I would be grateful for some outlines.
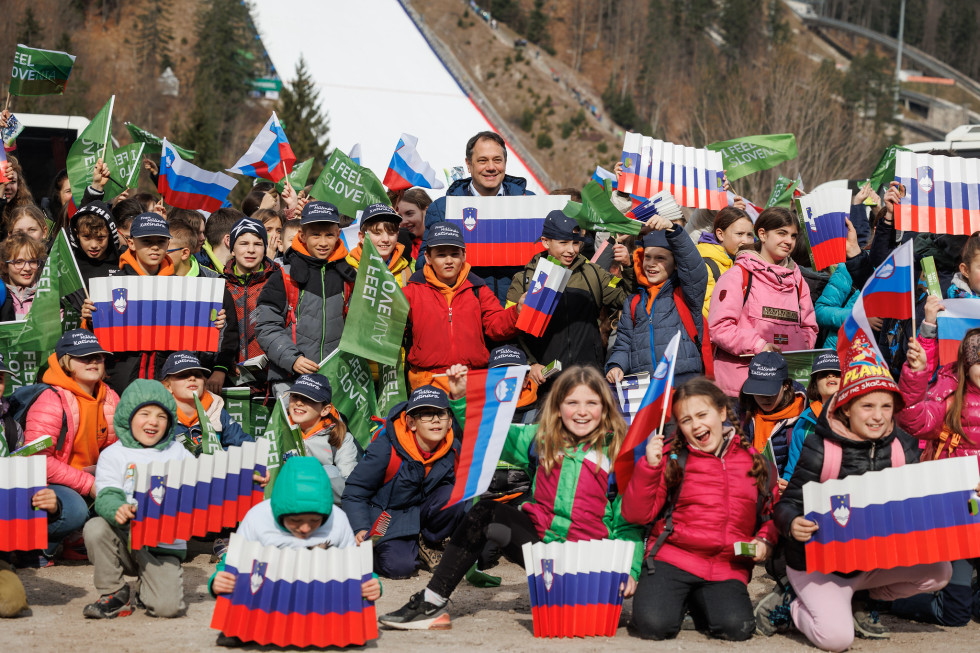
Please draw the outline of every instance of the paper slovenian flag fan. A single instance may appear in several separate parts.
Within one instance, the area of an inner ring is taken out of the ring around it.
[[[801,224],[801,231],[809,243],[813,262],[815,269],[822,270],[832,265],[843,263],[846,259],[846,242],[847,232],[846,221],[851,205],[851,192],[846,188],[827,188],[802,196],[796,200]]]
[[[665,191],[661,191],[646,201],[627,212],[626,216],[640,221],[645,222],[654,215],[659,215],[671,221],[684,219],[683,213],[671,194]]]
[[[940,364],[944,365],[955,362],[958,356],[959,345],[969,330],[980,326],[980,298],[961,298],[957,299],[943,299],[943,305],[946,309],[939,313],[937,319],[939,346],[939,356]]]
[[[649,372],[645,372],[626,376],[618,383],[608,383],[613,395],[616,399],[622,415],[628,427],[632,422],[640,408],[650,383],[651,376]]]
[[[618,188],[619,191],[648,198],[661,191],[669,192],[678,204],[686,207],[719,210],[727,206],[727,197],[723,187],[724,171],[721,152],[677,145],[634,133],[626,133],[624,140],[622,156],[623,171]]]
[[[895,178],[905,187],[906,193],[895,206],[895,229],[939,234],[970,235],[980,227],[980,160],[918,153],[899,150],[896,154]]]
[[[516,324],[517,328],[535,337],[541,337],[546,329],[571,276],[571,270],[565,267],[556,259],[550,256],[542,256],[538,261]]]
[[[43,510],[34,510],[32,502],[34,494],[47,487],[46,457],[38,455],[23,457],[18,456],[0,457],[0,551],[26,551],[48,548],[47,512]]]

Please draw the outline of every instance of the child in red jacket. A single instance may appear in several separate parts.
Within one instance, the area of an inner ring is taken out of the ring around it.
[[[682,440],[673,440],[666,460],[662,434],[649,438],[645,456],[637,464],[622,501],[622,517],[636,524],[654,523],[633,603],[631,633],[645,639],[661,640],[675,637],[689,609],[699,630],[715,638],[739,641],[750,639],[756,625],[747,587],[754,563],[767,559],[777,538],[777,530],[766,510],[776,493],[776,475],[766,460],[741,438],[725,393],[702,376],[681,385],[673,394],[672,411]],[[746,541],[755,548],[746,555],[737,555],[735,544]]]

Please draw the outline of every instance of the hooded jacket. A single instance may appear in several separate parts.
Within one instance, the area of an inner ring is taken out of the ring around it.
[[[96,399],[88,395],[61,368],[54,353],[50,355],[42,381],[53,387],[39,394],[27,413],[24,434],[26,444],[49,434],[56,440],[61,428],[63,414],[67,417],[67,432],[63,447],[58,452],[56,442],[42,452],[47,458],[47,483],[68,486],[83,496],[89,495],[95,479],[92,474],[72,466],[70,462],[78,459],[82,449],[87,451],[81,456],[88,459],[94,465],[108,447],[118,438],[112,421],[120,398],[117,394],[103,383],[98,384]],[[84,416],[87,427],[85,432],[78,432]],[[96,412],[101,411],[101,420]]]
[[[67,232],[68,242],[71,247],[85,286],[93,278],[110,276],[118,271],[120,257],[122,253],[118,231],[110,211],[106,210],[106,216],[99,213],[77,213],[70,219]],[[102,218],[108,231],[107,251],[98,259],[92,258],[82,249],[78,229],[79,219],[84,215],[96,215]]]
[[[798,267],[790,262],[791,268],[767,263],[754,251],[743,251],[738,254],[734,266],[720,278],[716,284],[710,307],[708,320],[711,339],[715,346],[714,353],[715,375],[718,385],[730,396],[737,396],[747,377],[751,355],[757,354],[768,344],[773,344],[787,351],[812,349],[816,341],[817,331],[813,305],[808,288]],[[743,294],[743,269],[750,273],[751,282],[748,297]]]
[[[624,305],[617,330],[617,335],[605,367],[606,371],[618,366],[625,374],[652,373],[663,356],[670,341],[676,332],[681,332],[674,373],[674,387],[678,387],[687,380],[704,373],[701,347],[690,338],[675,303],[674,289],[679,287],[699,337],[703,338],[703,316],[701,310],[704,303],[705,288],[710,277],[706,266],[687,234],[681,228],[671,228],[666,233],[675,260],[675,271],[660,287],[652,302],[652,318],[647,308],[650,284],[642,270],[643,248],[634,251],[634,271],[639,287],[639,300],[630,297]]]
[[[96,469],[95,486],[97,491],[95,509],[99,516],[118,529],[115,514],[119,507],[129,499],[124,482],[127,466],[131,463],[158,463],[193,458],[192,454],[175,440],[173,426],[175,422],[176,405],[172,396],[159,381],[139,379],[131,383],[120,399],[113,421],[119,440],[103,452]],[[132,433],[131,424],[133,417],[139,409],[148,405],[154,405],[163,408],[169,419],[164,436],[152,447],[147,447],[136,440]],[[186,555],[186,541],[178,540],[171,544],[161,544],[154,548],[160,552],[182,558]]]
[[[821,413],[812,436],[806,438],[792,477],[780,500],[775,506],[774,519],[780,534],[785,537],[785,551],[787,565],[795,570],[806,571],[804,544],[794,539],[790,533],[791,522],[797,517],[803,516],[803,486],[809,482],[820,482],[823,464],[825,440],[832,440],[841,446],[841,465],[837,479],[892,467],[891,444],[896,437],[901,442],[906,464],[918,462],[920,453],[917,440],[896,425],[889,434],[876,441],[862,440],[849,431],[833,414],[836,408],[833,398]]]
[[[819,348],[836,349],[839,329],[850,314],[853,306],[861,292],[853,287],[850,273],[845,265],[838,265],[824,289],[815,302],[815,316],[818,327],[826,334]]]
[[[749,559],[734,555],[733,543],[758,538],[775,545],[779,534],[771,518],[756,526],[759,492],[755,479],[749,476],[754,460],[754,450],[741,444],[740,437],[728,426],[727,440],[718,456],[689,447],[680,488],[672,515],[674,530],[658,551],[654,559],[668,563],[707,581],[737,580],[745,584],[749,582],[754,563]],[[654,467],[650,466],[645,455],[640,458],[623,498],[622,509],[624,518],[641,526],[654,522],[664,505],[668,492],[663,476],[669,454],[668,446],[660,463]],[[664,529],[665,521],[662,517],[654,523],[643,554],[645,558]],[[778,495],[775,478],[770,478],[768,491],[774,496]]]
[[[285,265],[272,273],[259,294],[255,312],[254,327],[256,339],[270,360],[269,381],[285,380],[294,376],[293,365],[302,356],[318,363],[337,348],[343,331],[349,295],[352,291],[357,272],[344,260],[348,253],[342,242],[338,241],[336,248],[326,261],[310,255],[298,232],[284,257]]]
[[[11,283],[5,284],[8,299],[0,308],[0,318],[6,321],[26,319],[37,293],[37,284],[26,287],[22,287]]]
[[[340,505],[346,480],[355,468],[361,456],[361,449],[348,428],[341,443],[340,447],[335,447],[330,444],[330,437],[335,425],[325,426],[323,420],[313,427],[315,431],[303,435],[307,455],[315,458],[323,467],[329,478],[332,489],[334,503]],[[339,416],[333,408],[335,419],[339,420]]]
[[[263,260],[263,268],[255,273],[237,274],[234,257],[232,257],[225,266],[223,274],[228,291],[234,304],[238,327],[239,338],[236,363],[240,364],[263,353],[256,335],[255,319],[259,296],[267,283],[277,271],[281,271],[281,266],[267,257]]]
[[[386,421],[385,426],[367,448],[364,456],[347,478],[341,505],[348,517],[354,532],[369,531],[383,511],[392,516],[387,530],[380,543],[394,538],[417,537],[421,531],[421,504],[440,488],[455,483],[455,471],[461,447],[460,440],[462,429],[454,424],[446,438],[428,459],[422,457],[405,422],[406,401],[393,408]]]
[[[704,261],[707,269],[707,283],[703,308],[703,317],[707,320],[714,286],[721,275],[728,271],[734,263],[734,259],[728,253],[722,245],[717,243],[713,235],[707,233],[702,235],[696,247],[698,252]]]
[[[405,245],[401,243],[397,243],[395,248],[391,255],[387,266],[389,270],[393,275],[399,287],[405,287],[414,271],[411,265],[411,258],[410,253],[405,252]],[[354,270],[358,270],[362,252],[362,244],[359,244],[347,254],[346,260]]]
[[[806,397],[806,392],[802,385],[794,381],[793,386],[794,395],[790,404],[786,407],[774,413],[778,417],[778,421],[773,425],[767,441],[771,442],[774,461],[778,471],[782,474],[787,464],[789,452],[794,434],[794,428],[800,416],[808,407],[809,403]],[[737,416],[740,420],[746,442],[753,443],[757,447],[765,445],[755,441],[756,433],[756,416],[757,410],[749,414]]]
[[[210,424],[220,439],[222,448],[226,449],[231,446],[239,446],[244,443],[254,441],[254,437],[250,434],[245,433],[240,424],[232,418],[225,408],[224,399],[220,396],[205,390],[201,400]],[[175,437],[179,440],[184,437],[199,446],[202,436],[202,429],[196,412],[189,416],[189,420],[184,418],[178,407],[176,414],[177,418],[174,424]],[[193,421],[189,426],[185,421]]]

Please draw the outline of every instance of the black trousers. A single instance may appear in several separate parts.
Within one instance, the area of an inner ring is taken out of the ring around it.
[[[629,626],[632,634],[645,639],[661,640],[675,637],[680,630],[685,614],[690,611],[698,630],[716,638],[734,641],[742,641],[751,638],[755,628],[753,610],[746,585],[738,580],[708,581],[662,561],[656,561],[654,574],[649,573],[649,560],[644,560],[633,604],[632,617]]]

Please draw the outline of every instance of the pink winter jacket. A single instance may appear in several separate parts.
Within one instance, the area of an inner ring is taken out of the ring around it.
[[[52,388],[41,393],[29,409],[25,425],[25,444],[49,434],[55,442],[41,453],[47,457],[47,480],[49,484],[57,484],[69,487],[84,497],[88,495],[94,482],[94,475],[75,468],[68,464],[77,433],[80,416],[78,401],[70,391],[53,385]],[[119,398],[114,390],[107,388],[105,403],[103,409],[108,425],[108,435],[102,450],[117,441],[113,423],[113,418]],[[67,431],[64,445],[60,451],[56,451],[57,440],[62,424],[62,415],[67,415]]]
[[[751,355],[761,352],[768,342],[785,351],[811,349],[815,344],[818,330],[809,290],[798,267],[794,263],[792,269],[767,263],[754,251],[743,251],[738,254],[734,265],[719,278],[713,290],[708,316],[709,329],[714,347],[715,378],[719,386],[729,396],[737,396],[747,377]],[[751,272],[751,284],[748,297],[743,301],[743,269]]]
[[[947,399],[955,393],[957,386],[956,364],[952,363],[939,367],[937,381],[930,387],[929,382],[938,363],[938,343],[936,339],[919,337],[918,341],[922,345],[927,357],[926,369],[922,371],[914,371],[905,363],[898,384],[906,406],[897,416],[897,424],[914,437],[928,441],[921,460],[932,460],[939,445],[947,408]],[[940,458],[980,455],[980,389],[968,380],[961,417],[964,434],[958,446],[950,453],[948,442],[943,448]]]

